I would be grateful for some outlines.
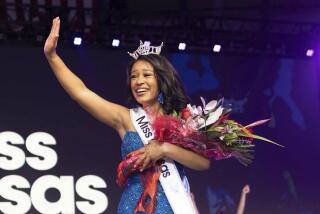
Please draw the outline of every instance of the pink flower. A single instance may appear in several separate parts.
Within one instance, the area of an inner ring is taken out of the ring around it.
[[[189,109],[187,107],[183,109],[182,109],[181,113],[181,117],[184,121],[185,120],[189,119],[192,115]]]

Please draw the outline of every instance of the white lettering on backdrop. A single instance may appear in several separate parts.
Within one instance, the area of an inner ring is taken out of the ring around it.
[[[74,176],[70,175],[66,176],[44,175],[38,178],[31,184],[27,179],[20,175],[11,174],[0,178],[0,195],[2,199],[0,201],[0,213],[28,213],[32,206],[40,213],[50,214],[51,213],[78,213],[77,209],[83,213],[102,213],[108,208],[108,199],[106,195],[102,190],[107,189],[107,184],[101,177],[94,175],[85,175],[75,180]],[[29,135],[25,141],[18,133],[7,131],[0,133],[0,172],[7,171],[13,172],[21,168],[26,165],[34,170],[41,171],[46,171],[52,169],[57,164],[58,156],[52,146],[56,145],[56,139],[51,135],[44,132],[36,132]],[[59,200],[53,202],[46,199],[46,194],[49,189],[56,189],[60,194]],[[24,151],[20,147],[25,144],[26,149],[34,156],[27,158]],[[75,194],[76,194],[84,200],[76,201]],[[29,195],[25,189],[30,189]]]

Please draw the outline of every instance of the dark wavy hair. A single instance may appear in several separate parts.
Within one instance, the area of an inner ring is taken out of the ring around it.
[[[166,114],[170,114],[174,111],[180,112],[190,101],[190,98],[186,95],[185,90],[180,79],[180,78],[172,64],[163,56],[154,54],[146,55],[139,56],[137,60],[134,60],[129,63],[127,69],[127,82],[129,90],[129,101],[132,101],[139,105],[135,100],[132,93],[130,85],[130,81],[131,71],[133,66],[136,61],[141,60],[148,62],[152,65],[156,76],[159,89],[159,92],[162,92],[164,100],[162,107]]]

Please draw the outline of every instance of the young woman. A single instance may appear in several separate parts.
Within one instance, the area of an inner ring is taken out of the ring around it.
[[[155,140],[151,140],[147,145],[143,144],[131,119],[129,109],[123,106],[110,102],[99,96],[89,89],[85,85],[72,71],[70,71],[56,52],[60,26],[60,20],[58,17],[53,20],[51,31],[45,43],[44,52],[50,66],[59,82],[72,99],[74,100],[97,119],[116,130],[122,140],[122,154],[123,158],[132,151],[139,150],[139,157],[136,163],[139,167],[139,172],[132,174],[129,179],[121,198],[118,209],[118,213],[133,213],[136,207],[141,194],[143,191],[143,186],[139,174],[147,171],[152,168],[155,162],[164,158],[170,159],[176,161],[179,174],[183,177],[183,169],[182,165],[195,170],[204,170],[209,168],[210,164],[209,160],[195,153],[177,146],[167,143],[160,143]],[[178,76],[173,67],[164,57],[156,54],[145,55],[139,56],[128,65],[128,83],[130,90],[130,95],[135,102],[144,109],[148,109],[148,112],[152,112],[156,115],[161,114],[169,114],[174,111],[179,111],[187,105],[188,99],[184,91]],[[176,204],[176,202],[168,202],[167,197],[161,185],[158,181],[157,203],[154,213],[173,213],[172,204]]]

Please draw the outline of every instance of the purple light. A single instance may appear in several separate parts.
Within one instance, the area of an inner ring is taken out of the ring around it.
[[[311,57],[314,55],[314,50],[312,49],[308,49],[306,52],[306,56]]]

